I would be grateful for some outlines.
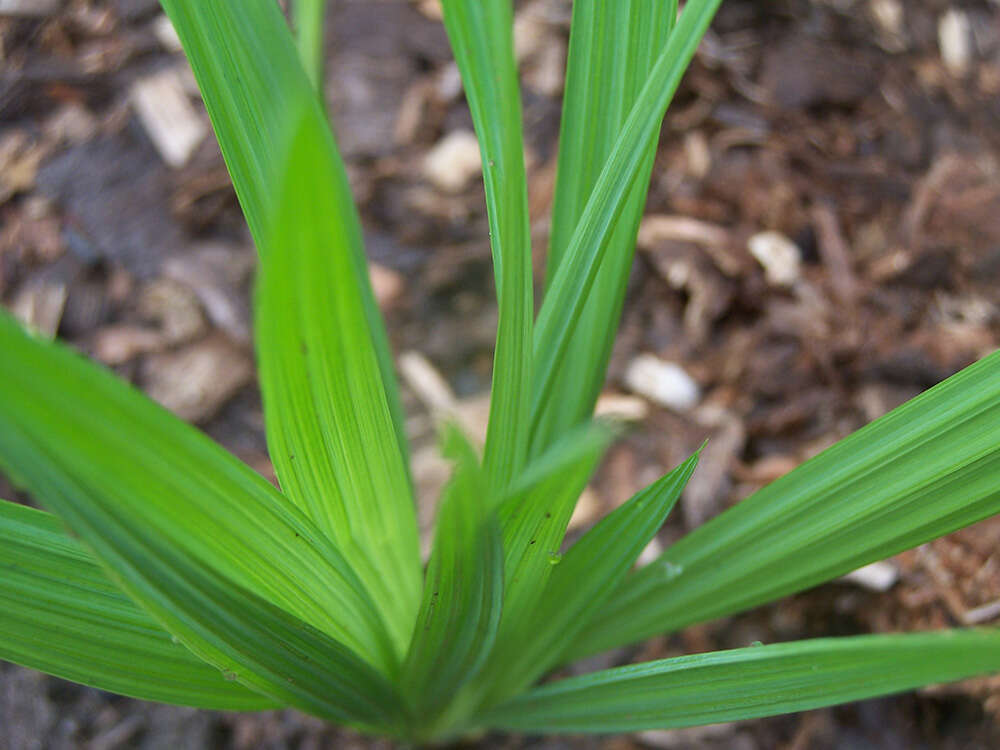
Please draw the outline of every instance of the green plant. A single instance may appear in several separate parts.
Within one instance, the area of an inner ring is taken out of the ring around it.
[[[770,601],[987,517],[1000,509],[1000,354],[993,354],[844,440],[673,545],[655,563],[630,573],[639,553],[661,525],[698,462],[695,455],[609,515],[560,556],[568,516],[614,431],[591,420],[620,309],[662,116],[720,0],[689,0],[678,20],[675,2],[575,3],[545,297],[534,319],[524,160],[509,0],[444,0],[445,20],[480,141],[500,310],[489,428],[482,461],[456,428],[443,429],[443,447],[455,468],[442,500],[427,574],[421,569],[402,415],[388,344],[371,290],[346,175],[316,92],[322,3],[301,1],[299,52],[273,0],[161,0],[184,42],[261,257],[255,326],[269,442],[281,493],[198,432],[60,345],[40,341],[0,315],[0,466],[56,514],[0,503],[0,657],[76,681],[140,698],[209,708],[251,710],[287,705],[370,732],[421,742],[486,728],[608,732],[709,723],[806,709],[1000,670],[1000,632],[989,629],[815,640],[668,659],[530,686],[571,659]]]

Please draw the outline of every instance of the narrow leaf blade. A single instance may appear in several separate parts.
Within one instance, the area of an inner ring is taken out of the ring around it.
[[[535,609],[552,573],[561,559],[560,551],[569,521],[579,498],[614,434],[610,426],[593,422],[570,433],[539,458],[530,463],[498,508],[503,538],[505,581],[504,610],[497,654],[507,647],[519,650],[522,646],[518,638],[508,638]]]
[[[799,591],[965,526],[1000,512],[1000,352],[996,352],[858,431],[699,528],[666,550],[660,559],[628,578],[575,644],[568,656],[577,657],[738,611]]]
[[[536,732],[620,732],[680,727],[734,721],[818,708],[908,690],[926,684],[952,681],[1000,670],[1000,632],[993,630],[962,630],[908,635],[885,635],[819,639],[687,656],[612,669],[556,682],[534,689],[499,707],[482,718],[482,726]]]
[[[521,646],[495,655],[481,680],[485,697],[480,705],[491,705],[524,689],[558,663],[561,653],[619,585],[643,549],[663,523],[697,465],[698,452],[672,471],[643,490],[603,519],[571,547],[555,567],[535,611],[519,623],[509,641]]]
[[[119,580],[137,579],[129,593],[145,607],[147,602],[134,594],[138,586],[152,596],[145,566],[163,566],[167,554],[249,591],[352,648],[380,669],[391,663],[391,644],[366,592],[338,549],[302,514],[261,477],[202,434],[111,375],[60,345],[31,338],[8,314],[0,313],[0,430],[0,465],[77,533]],[[160,570],[169,588],[171,571]]]
[[[395,659],[403,658],[420,602],[421,568],[414,502],[403,457],[397,447],[390,406],[380,381],[377,354],[365,323],[364,296],[355,282],[350,194],[342,170],[330,168],[339,161],[327,130],[313,118],[311,106],[296,122],[292,112],[286,168],[276,186],[276,214],[264,243],[255,325],[269,447],[284,491],[300,501],[317,524],[347,554],[392,636]]]
[[[260,710],[278,706],[275,702],[238,684],[224,679],[220,671],[197,658],[128,598],[111,581],[81,543],[68,536],[55,516],[20,505],[0,500],[0,658],[68,680],[136,698],[216,710]]]
[[[721,0],[690,0],[686,5],[665,47],[659,54],[602,168],[547,290],[534,330],[534,359],[532,403],[532,440],[536,442],[543,416],[553,398],[560,369],[570,342],[577,336],[582,314],[619,222],[620,213],[633,190],[642,168],[648,159],[649,145],[655,137],[667,108],[690,61]]]
[[[521,108],[513,46],[511,0],[443,0],[444,21],[462,78],[480,145],[499,311],[490,411],[484,461],[488,478],[499,491],[516,476],[526,460],[531,386],[533,306],[531,248],[521,123]]]
[[[567,252],[575,229],[619,134],[676,20],[677,3],[657,0],[621,0],[617,2],[574,2],[570,36],[546,277],[550,283]],[[532,454],[544,449],[565,430],[588,419],[602,386],[633,260],[637,230],[645,204],[659,133],[657,126],[648,137],[632,188],[622,201],[602,262],[580,315],[579,329],[593,334],[571,338],[554,377],[559,381],[561,397],[548,400],[541,405],[538,425],[532,437]]]
[[[323,34],[326,5],[327,0],[294,0],[294,19],[297,47],[301,63],[321,101],[323,97],[324,36]]]
[[[445,706],[463,684],[475,675],[489,653],[499,625],[503,595],[503,554],[498,524],[486,496],[489,491],[481,468],[473,450],[454,427],[447,427],[445,435],[445,454],[455,461],[454,474],[444,493],[437,523],[434,548],[428,567],[424,597],[401,682],[415,714],[427,720]]]
[[[238,2],[202,2],[198,0],[160,0],[180,38],[196,78],[236,192],[259,252],[263,255],[272,229],[268,223],[277,216],[275,185],[283,175],[290,118],[299,113],[310,119],[310,126],[330,132],[319,96],[298,58],[294,40],[277,4],[272,0],[242,0]],[[349,232],[349,248],[354,266],[354,281],[362,295],[366,324],[377,355],[381,378],[392,415],[399,451],[408,470],[408,447],[403,425],[404,417],[386,332],[374,296],[367,271],[360,225],[353,203],[349,199],[334,207]],[[324,164],[337,184],[346,185],[344,166],[334,148],[334,156]],[[310,507],[311,496],[292,498],[304,507]],[[284,467],[277,465],[279,477]]]

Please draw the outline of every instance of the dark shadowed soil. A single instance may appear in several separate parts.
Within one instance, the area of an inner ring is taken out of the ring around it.
[[[999,346],[1000,321],[1000,7],[985,0],[727,0],[684,83],[664,126],[629,295],[602,406],[632,412],[636,425],[609,453],[573,520],[573,535],[711,438],[697,475],[656,543],[661,547],[854,430]],[[24,319],[102,361],[272,479],[253,361],[250,299],[255,253],[183,56],[173,47],[155,0],[37,2],[38,17],[0,17],[0,302]],[[473,432],[482,428],[496,316],[483,196],[470,120],[433,2],[334,0],[329,25],[327,100],[363,217],[375,285],[401,366],[425,530],[447,468],[434,448],[431,410],[444,398]],[[1000,523],[995,519],[899,556],[875,570],[742,614],[594,659],[587,667],[796,638],[990,623],[1000,611]],[[249,715],[203,712],[125,699],[9,665],[0,665],[0,748],[143,748],[385,748],[292,711]],[[1000,748],[1000,680],[981,680],[806,714],[692,730],[600,738],[487,736],[468,746],[492,748],[787,748]],[[519,2],[518,25],[536,266],[542,278],[569,14],[566,0]],[[633,370],[640,354],[647,366],[678,365],[698,390],[684,407],[637,384]],[[155,135],[165,102],[175,104],[166,143]],[[0,497],[32,503],[0,476]]]

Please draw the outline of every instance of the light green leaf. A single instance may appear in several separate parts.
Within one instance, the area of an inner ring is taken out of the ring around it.
[[[617,668],[554,682],[528,692],[482,716],[482,726],[536,732],[620,732],[690,726],[748,719],[810,709],[908,690],[926,684],[952,681],[1000,670],[1000,632],[990,629],[899,635],[888,635],[819,639],[687,656]]]
[[[116,575],[116,581],[130,581],[130,594],[145,608],[150,597],[182,598],[185,594],[171,590],[171,570],[162,568],[167,553],[265,599],[357,651],[378,668],[388,670],[393,660],[391,645],[372,602],[338,549],[294,506],[261,477],[194,428],[186,424],[110,374],[59,345],[30,338],[8,314],[0,313],[0,460],[0,465],[66,522]],[[237,622],[247,617],[236,610],[224,616]],[[210,609],[221,617],[220,603]],[[147,580],[154,575],[163,576],[163,581]]]
[[[513,46],[511,0],[442,0],[445,24],[463,82],[480,146],[499,309],[499,317],[488,428],[484,461],[486,473],[492,485],[500,491],[519,474],[527,456],[532,364],[532,323],[533,315],[531,246],[521,124],[521,108]]]
[[[326,7],[326,0],[294,0],[294,21],[297,46],[301,63],[322,103],[323,99],[324,35],[324,19]]]
[[[285,172],[275,187],[278,204],[272,233],[266,236],[256,308],[255,330],[269,446],[283,489],[305,506],[310,516],[348,557],[391,633],[395,658],[401,660],[409,642],[420,601],[421,567],[414,503],[402,456],[397,448],[390,409],[379,376],[377,356],[365,322],[363,297],[354,280],[349,190],[341,172],[328,168],[337,155],[328,133],[308,113],[292,131]]]
[[[520,650],[524,645],[517,637],[509,638],[524,620],[532,615],[554,569],[561,559],[560,551],[569,521],[579,498],[615,433],[608,424],[592,423],[573,430],[527,467],[498,508],[503,537],[505,581],[504,611],[495,655],[502,662],[504,649]]]
[[[289,127],[297,115],[309,120],[309,127],[330,132],[320,100],[296,53],[294,41],[275,0],[248,0],[216,2],[197,0],[160,0],[177,31],[196,78],[243,211],[259,251],[263,254],[271,228],[268,223],[277,217],[275,184],[283,177]],[[377,355],[382,382],[392,415],[399,449],[408,472],[408,448],[403,425],[404,417],[384,325],[375,301],[367,269],[359,220],[352,201],[347,199],[333,207],[348,237],[354,277],[363,301],[366,324]],[[345,168],[334,146],[314,168],[328,170],[332,181],[348,196]],[[312,507],[323,492],[316,487],[309,497],[292,497],[304,508]],[[279,456],[277,471],[283,473]]]
[[[656,59],[665,46],[677,14],[677,0],[619,0],[615,2],[574,2],[570,37],[546,278],[551,283],[603,168]],[[536,453],[567,429],[589,419],[604,380],[634,254],[637,229],[645,204],[659,133],[657,126],[648,138],[631,188],[623,199],[593,285],[580,314],[579,329],[589,334],[572,337],[554,375],[560,385],[560,397],[544,401],[532,442],[532,453]]]
[[[1000,356],[997,351],[855,433],[707,523],[669,548],[658,560],[630,577],[575,643],[569,655],[577,657],[745,609],[799,591],[960,528],[1000,512]]]
[[[436,527],[434,549],[428,566],[424,597],[409,653],[404,666],[401,683],[415,714],[426,722],[448,702],[462,685],[476,674],[490,650],[499,625],[503,595],[503,553],[498,525],[488,497],[489,489],[475,453],[455,427],[447,426],[443,441],[443,453],[455,462],[453,477],[444,491]]]
[[[645,546],[660,528],[697,465],[700,451],[669,473],[632,497],[629,501],[604,518],[569,549],[553,570],[537,607],[516,626],[509,639],[522,647],[505,651],[502,659],[492,659],[480,680],[485,697],[480,705],[491,705],[523,690],[558,663],[561,653],[599,609],[623,579]]]
[[[633,195],[634,186],[648,160],[650,146],[659,130],[662,119],[682,76],[721,0],[689,0],[645,82],[603,166],[549,284],[534,330],[534,375],[531,433],[534,442],[549,402],[558,399],[555,394],[564,392],[561,382],[557,392],[556,386],[561,364],[572,339],[591,336],[591,330],[580,329],[581,315],[616,231],[623,208]],[[604,377],[590,371],[586,377]],[[602,321],[598,330],[604,330],[607,321]],[[573,398],[584,398],[583,392]]]
[[[0,658],[76,682],[141,699],[220,710],[259,710],[275,707],[277,703],[234,682],[224,680],[220,671],[197,658],[132,602],[109,579],[86,549],[63,531],[62,524],[50,514],[0,500]]]

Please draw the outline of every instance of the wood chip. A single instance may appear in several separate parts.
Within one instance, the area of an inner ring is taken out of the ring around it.
[[[391,309],[399,300],[405,289],[405,281],[401,273],[395,270],[373,262],[369,266],[369,273],[375,298],[379,308],[385,311]]]
[[[636,567],[643,567],[657,560],[664,551],[664,547],[662,542],[657,537],[653,537],[650,541],[644,548],[636,560]]]
[[[636,243],[643,248],[650,247],[660,242],[671,240],[689,242],[704,246],[717,245],[724,245],[730,240],[727,230],[717,225],[683,216],[652,214],[644,217],[640,225]]]
[[[34,187],[40,163],[46,150],[39,144],[29,138],[26,132],[18,129],[10,132],[0,139],[0,205],[5,202],[14,195]]]
[[[64,0],[0,0],[0,16],[4,15],[32,17],[44,17],[53,15],[60,11]]]
[[[572,530],[588,526],[596,522],[601,516],[603,508],[600,498],[595,490],[588,486],[583,491],[575,506],[573,513],[568,524],[568,528]]]
[[[139,312],[145,319],[156,322],[164,339],[172,345],[191,341],[203,333],[207,326],[198,298],[193,291],[186,286],[172,279],[164,278],[149,283],[141,290],[138,302]]]
[[[662,360],[650,354],[643,354],[632,360],[625,373],[625,382],[631,390],[661,405],[676,411],[684,412],[693,408],[701,398],[700,388],[691,376],[675,363]]]
[[[966,611],[963,616],[963,622],[967,625],[977,625],[1000,618],[1000,600],[998,600]]]
[[[643,217],[638,231],[637,246],[644,250],[652,250],[662,243],[672,241],[694,243],[706,252],[720,271],[725,275],[731,277],[739,276],[744,268],[744,264],[740,258],[733,250],[729,231],[718,225],[684,216],[653,214]]]
[[[195,110],[188,98],[181,74],[177,69],[169,69],[141,79],[134,84],[131,91],[131,102],[141,122],[163,160],[172,167],[177,168],[184,165],[208,132],[207,125]]]
[[[634,396],[607,392],[600,395],[597,401],[595,409],[595,416],[608,418],[626,422],[640,422],[648,416],[649,410],[649,405],[644,399]]]
[[[766,231],[753,235],[748,242],[748,250],[764,269],[766,279],[771,285],[779,287],[790,286],[800,277],[801,252],[797,245],[784,235],[774,231]]]
[[[154,35],[167,52],[177,53],[182,51],[182,46],[181,41],[171,21],[165,14],[161,14],[152,22],[151,27]]]
[[[694,130],[685,134],[683,143],[687,172],[693,177],[700,180],[706,178],[711,168],[712,158],[709,143],[704,133],[700,130]]]
[[[701,455],[697,471],[692,476],[682,495],[680,503],[686,527],[690,530],[700,526],[723,510],[726,497],[731,486],[730,467],[742,451],[746,440],[746,433],[742,421],[728,414],[711,436]]]
[[[67,286],[64,282],[35,279],[26,284],[16,296],[11,306],[11,311],[21,322],[49,338],[54,338],[59,327],[67,299]]]
[[[213,416],[238,390],[251,381],[253,374],[253,366],[249,355],[222,335],[215,335],[191,345],[179,351],[152,355],[142,364],[142,383],[148,395],[183,419],[194,422],[202,422]]]
[[[417,0],[416,4],[419,12],[429,19],[440,22],[443,18],[443,9],[439,0]]]
[[[888,591],[899,579],[899,571],[893,563],[886,561],[879,561],[862,567],[842,576],[841,580],[853,583],[869,590],[880,592]]]
[[[638,740],[643,746],[660,750],[683,750],[696,747],[736,747],[733,741],[735,732],[738,725],[734,723],[723,723],[699,727],[693,727],[670,730],[653,730],[640,732],[635,735]]]
[[[120,365],[133,359],[139,355],[161,350],[167,343],[163,334],[158,331],[142,327],[123,324],[106,327],[97,332],[93,346],[93,355],[100,361],[108,365]]]
[[[437,188],[446,192],[459,192],[474,178],[481,173],[482,165],[478,142],[474,133],[468,130],[456,130],[449,133],[430,149],[424,158],[423,171],[426,178]]]
[[[836,215],[830,206],[819,202],[812,208],[811,217],[816,235],[819,252],[830,274],[830,282],[837,301],[849,308],[855,303],[857,296],[857,280],[852,269],[850,251],[844,238]]]
[[[950,74],[960,77],[968,72],[972,59],[972,30],[968,15],[962,10],[951,8],[940,17],[938,25],[938,42],[943,63]]]
[[[490,397],[489,392],[475,396],[459,400],[456,413],[457,420],[464,430],[466,434],[473,442],[481,447],[485,442],[488,426],[490,407]]]
[[[399,355],[398,364],[402,377],[429,411],[445,417],[453,416],[457,409],[457,400],[450,386],[440,373],[421,352],[410,350]]]
[[[195,247],[188,252],[170,257],[163,263],[163,274],[191,289],[198,298],[212,324],[226,332],[232,340],[245,344],[251,343],[250,314],[245,288],[256,262],[256,255],[250,248],[218,242],[206,242]]]

